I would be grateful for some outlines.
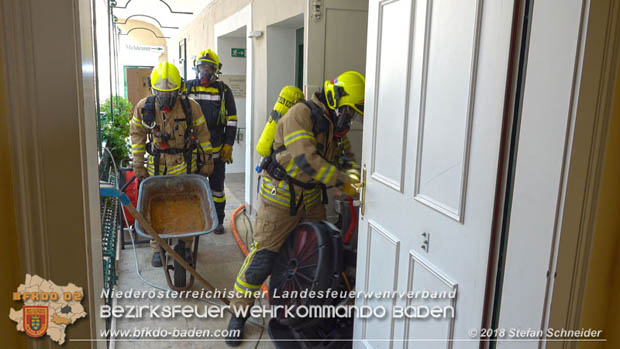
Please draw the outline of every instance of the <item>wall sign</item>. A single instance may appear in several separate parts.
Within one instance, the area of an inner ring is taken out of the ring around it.
[[[125,48],[129,50],[147,52],[160,52],[160,53],[164,52],[164,47],[162,46],[147,45],[133,44],[125,43]]]
[[[231,56],[234,57],[238,57],[245,58],[245,48],[231,48]]]
[[[246,79],[245,75],[222,75],[218,78],[229,86],[235,98],[244,97],[246,96]]]

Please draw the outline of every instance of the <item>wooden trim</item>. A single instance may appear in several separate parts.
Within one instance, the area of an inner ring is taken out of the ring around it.
[[[100,294],[103,285],[99,204],[95,106],[91,0],[73,0],[69,2],[55,3],[43,0],[0,1],[3,19],[0,25],[0,39],[4,48],[2,72],[5,81],[10,82],[6,98],[8,139],[18,241],[18,253],[23,270],[19,272],[35,274],[61,284],[73,282],[84,289],[86,298],[81,304],[87,309],[88,317],[71,326],[64,347],[74,347],[71,338],[97,338],[97,329],[104,328],[104,321],[96,314],[102,301]],[[71,202],[72,207],[58,217],[58,190],[67,190],[67,200],[82,199]],[[46,66],[40,63],[46,54],[67,62],[65,67]],[[48,340],[28,341],[28,348],[50,348],[57,345]],[[60,144],[75,144],[76,140],[80,148],[72,147],[68,155],[53,151]],[[80,154],[68,169],[60,160],[74,155]],[[63,244],[77,256],[60,253],[57,247]],[[106,342],[93,342],[88,346],[94,348],[106,348]],[[57,45],[58,51],[41,53],[42,48]],[[55,83],[63,88],[53,91],[41,88]],[[63,171],[79,180],[71,180],[57,176]],[[49,130],[49,124],[72,125]],[[45,13],[52,19],[42,24],[41,18]],[[66,228],[59,224],[62,219],[67,221]],[[54,27],[60,22],[65,22],[62,28]],[[82,221],[70,220],[74,217],[83,217]],[[78,231],[84,235],[71,235]],[[56,37],[51,43],[49,37]]]
[[[558,209],[557,235],[550,267],[555,276],[549,283],[546,308],[542,321],[544,327],[579,329],[585,294],[585,286],[590,256],[601,181],[603,173],[603,163],[612,108],[615,82],[620,54],[620,2],[611,0],[609,1],[585,1],[580,44],[574,84],[573,99],[569,132],[567,138],[565,165],[561,190],[562,194]],[[573,342],[562,343],[562,348],[571,348],[577,345]]]

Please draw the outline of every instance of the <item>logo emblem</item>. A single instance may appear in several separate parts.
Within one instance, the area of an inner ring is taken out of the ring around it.
[[[27,335],[31,337],[39,337],[43,336],[46,332],[48,328],[48,324],[49,316],[48,306],[23,306],[23,320],[24,330]]]

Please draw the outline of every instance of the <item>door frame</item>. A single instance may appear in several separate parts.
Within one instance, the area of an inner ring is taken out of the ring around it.
[[[0,31],[0,39],[7,50],[0,50],[4,80],[12,82],[11,88],[0,91],[6,97],[7,125],[14,208],[15,226],[18,240],[19,274],[32,273],[59,283],[76,282],[85,291],[83,305],[89,315],[70,329],[70,338],[66,340],[99,338],[99,329],[105,328],[105,320],[96,314],[104,302],[100,295],[104,285],[99,194],[98,158],[96,124],[95,61],[93,46],[93,17],[95,13],[91,0],[70,0],[61,5],[39,0],[1,2],[0,7],[8,14]],[[64,170],[78,173],[79,181],[57,183],[72,198],[79,197],[81,201],[80,209],[66,217],[79,215],[83,219],[67,222],[72,229],[77,223],[84,234],[71,236],[71,229],[59,229],[49,223],[64,217],[50,217],[46,210],[55,204],[45,185],[45,165],[59,161],[66,155],[48,151],[50,140],[39,135],[49,132],[40,122],[41,111],[48,111],[50,107],[34,88],[43,76],[60,81],[66,86],[75,87],[53,91],[63,100],[62,113],[52,111],[47,117],[56,119],[60,125],[66,125],[64,137],[79,138],[80,159]],[[53,44],[57,50],[57,56],[76,64],[67,64],[68,69],[51,69],[43,64],[35,64],[40,54],[35,48],[47,47]],[[76,258],[69,258],[49,246],[52,239],[59,241],[72,241]],[[27,342],[28,348],[50,348],[50,340]],[[55,20],[35,27],[36,19],[44,13]],[[91,348],[104,349],[107,342],[99,340],[86,345]],[[66,27],[54,24],[70,24]],[[51,38],[60,39],[56,43]]]
[[[554,66],[560,57],[574,59],[574,64],[560,72],[549,72],[549,78],[559,78],[553,87],[567,92],[552,94],[538,108],[555,108],[557,121],[552,125],[564,133],[551,139],[540,137],[536,140],[536,115],[522,120],[519,126],[518,139],[529,141],[528,148],[549,149],[549,145],[561,148],[561,163],[557,172],[540,174],[548,179],[544,182],[558,183],[551,195],[555,200],[549,200],[549,192],[542,192],[536,186],[515,188],[515,192],[521,190],[523,200],[514,199],[510,210],[507,253],[508,257],[505,267],[504,292],[511,288],[510,279],[521,286],[518,291],[521,298],[544,299],[541,305],[521,301],[517,307],[506,303],[516,295],[507,295],[499,305],[500,319],[498,328],[527,327],[535,329],[558,328],[574,329],[580,327],[591,248],[603,169],[603,164],[620,53],[620,4],[616,1],[601,2],[576,0],[558,13],[556,5],[534,2],[532,25],[529,42],[540,41],[537,45],[528,47],[528,58],[536,54],[537,60],[527,62],[525,80],[538,80],[534,74],[541,73],[540,67]],[[552,227],[549,235],[524,244],[525,237],[518,238],[518,234],[510,234],[518,220],[538,219],[536,210],[550,212],[545,218]],[[556,48],[555,53],[544,46],[552,47],[554,24],[565,24],[575,17],[579,19],[575,40],[577,46],[571,50],[568,46]],[[536,163],[532,158],[517,155],[515,171],[518,180],[519,172],[531,173]],[[540,256],[535,270],[523,265],[513,266],[533,256]],[[572,343],[550,343],[548,347],[569,347]],[[524,291],[533,288],[542,292],[531,294]],[[546,278],[535,278],[536,273],[546,273]],[[546,204],[535,203],[544,200],[546,195]]]
[[[245,176],[244,185],[246,189],[244,195],[245,204],[249,207],[251,204],[253,161],[253,148],[252,144],[254,140],[253,123],[253,115],[252,117],[254,99],[253,84],[254,75],[253,70],[254,62],[253,51],[254,40],[248,36],[253,31],[252,22],[252,2],[230,16],[214,24],[212,42],[217,53],[218,51],[218,37],[219,37],[234,31],[244,26],[246,27],[246,87],[245,120],[246,133],[245,138]]]

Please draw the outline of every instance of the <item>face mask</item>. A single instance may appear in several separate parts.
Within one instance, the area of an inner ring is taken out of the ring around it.
[[[172,91],[157,91],[156,89],[155,93],[156,97],[163,112],[170,112],[174,106],[175,105],[178,94],[178,90]]]
[[[343,106],[335,109],[335,113],[336,115],[334,125],[334,135],[337,137],[342,138],[349,130],[351,126],[352,121],[354,117],[357,113],[354,109],[348,106]]]
[[[215,69],[213,65],[208,63],[207,64],[203,64],[199,66],[199,74],[200,82],[203,87],[208,87],[208,86],[211,82],[215,80]]]

